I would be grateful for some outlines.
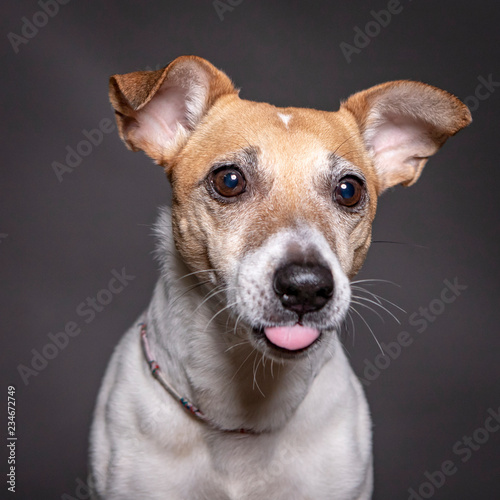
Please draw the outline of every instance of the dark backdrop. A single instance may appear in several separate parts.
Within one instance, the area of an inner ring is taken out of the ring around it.
[[[495,2],[380,0],[374,2],[222,1],[70,1],[56,8],[51,0],[45,4],[52,17],[40,14],[43,2],[3,1],[1,24],[2,149],[0,243],[2,349],[2,437],[7,435],[6,415],[7,385],[16,386],[16,465],[17,497],[27,499],[86,498],[80,483],[85,480],[88,431],[95,398],[110,353],[124,331],[147,304],[158,273],[151,254],[154,244],[150,229],[160,205],[170,203],[170,189],[160,169],[143,155],[127,151],[106,120],[114,118],[106,95],[109,74],[161,67],[183,53],[203,56],[227,72],[241,89],[242,97],[276,104],[335,110],[349,94],[387,80],[405,78],[427,82],[456,94],[471,106],[474,121],[430,161],[416,186],[391,190],[382,197],[374,230],[374,243],[359,279],[378,278],[398,283],[399,287],[381,282],[369,288],[405,309],[405,314],[389,305],[401,322],[401,326],[383,312],[384,323],[367,309],[362,312],[379,341],[392,348],[391,356],[382,360],[371,332],[355,314],[355,334],[346,335],[345,344],[357,372],[364,380],[374,420],[375,500],[406,499],[412,487],[423,498],[459,500],[500,498],[500,429],[489,416],[499,412],[499,273],[498,116],[500,101],[499,3]],[[77,307],[107,287],[113,269],[136,277],[93,317]],[[67,146],[88,154],[70,171],[56,176],[53,163],[66,164]],[[455,287],[455,301],[446,303],[440,298],[447,281]],[[371,11],[398,10],[380,27]],[[85,150],[85,133],[102,126],[103,134],[92,133],[95,144]],[[412,344],[398,349],[393,343],[404,330]],[[356,48],[347,61],[340,45],[344,42]],[[5,441],[3,437],[2,478],[7,471]],[[74,337],[56,335],[67,327]],[[370,39],[358,34],[368,28]]]

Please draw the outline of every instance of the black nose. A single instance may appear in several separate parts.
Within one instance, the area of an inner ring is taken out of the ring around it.
[[[306,313],[320,310],[329,300],[332,297],[334,288],[333,276],[329,268],[319,264],[309,264],[305,265],[292,263],[284,266],[276,271],[274,279],[274,289],[284,307],[297,313],[301,316]]]

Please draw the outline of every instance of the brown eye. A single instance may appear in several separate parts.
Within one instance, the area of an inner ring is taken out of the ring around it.
[[[362,182],[358,179],[354,177],[346,177],[342,179],[337,185],[334,192],[334,197],[337,202],[341,205],[347,207],[353,207],[359,203],[363,194],[364,190],[364,186]]]
[[[242,173],[237,168],[230,166],[232,167],[224,167],[216,171],[212,175],[212,185],[215,191],[220,195],[227,198],[238,196],[244,192],[246,187],[246,182]]]

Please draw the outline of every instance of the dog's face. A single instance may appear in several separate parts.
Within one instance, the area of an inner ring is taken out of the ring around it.
[[[193,271],[199,271],[225,294],[225,303],[246,331],[252,344],[270,357],[297,357],[316,348],[338,328],[346,313],[350,299],[349,281],[361,267],[369,246],[378,195],[388,187],[401,183],[408,185],[416,181],[426,161],[447,139],[470,121],[470,114],[462,103],[446,92],[416,82],[391,82],[354,95],[336,112],[323,112],[309,109],[279,108],[266,104],[241,100],[227,77],[204,60],[185,56],[176,60],[164,70],[116,76],[111,79],[111,98],[117,113],[121,136],[133,150],[142,149],[166,169],[173,188],[173,225],[176,245],[184,260]]]
[[[303,352],[322,335],[337,329],[347,311],[350,295],[347,277],[355,274],[364,259],[370,240],[370,229],[376,206],[376,180],[371,163],[364,156],[359,134],[353,134],[354,118],[305,109],[279,109],[267,104],[253,103],[232,96],[216,103],[210,112],[217,120],[206,119],[194,132],[172,167],[171,178],[174,191],[173,217],[177,246],[187,263],[196,270],[209,269],[213,284],[226,288],[226,303],[230,304],[241,325],[250,325],[250,340],[267,354],[281,356]]]

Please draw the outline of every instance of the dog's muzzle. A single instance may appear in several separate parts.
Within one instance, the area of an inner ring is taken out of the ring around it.
[[[263,332],[268,341],[275,346],[291,351],[297,351],[307,348],[317,340],[321,333],[319,329],[301,325],[305,314],[318,311],[324,307],[333,296],[334,286],[333,275],[328,267],[318,264],[306,264],[290,263],[276,270],[273,282],[274,292],[285,309],[295,312],[298,316],[298,321],[295,325],[287,326],[265,327]]]
[[[273,235],[260,247],[247,255],[239,262],[234,281],[231,285],[228,300],[237,304],[236,312],[252,329],[251,343],[265,353],[279,357],[296,357],[305,351],[310,352],[320,344],[328,342],[343,320],[350,300],[349,283],[336,255],[319,230],[309,226],[301,226],[283,230]]]

